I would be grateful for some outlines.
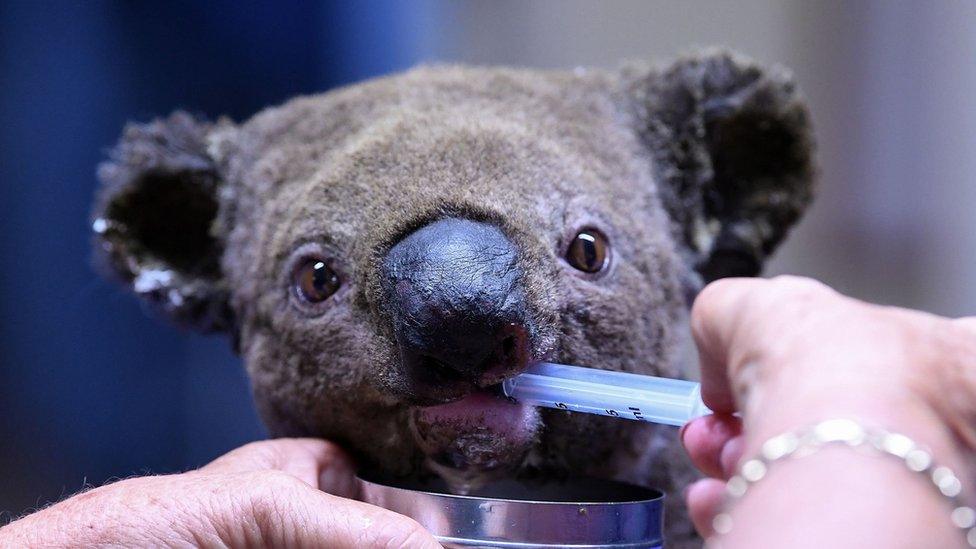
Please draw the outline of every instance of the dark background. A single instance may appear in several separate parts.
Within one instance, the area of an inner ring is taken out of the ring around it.
[[[0,220],[0,289],[0,510],[6,518],[114,476],[175,471],[195,467],[234,447],[265,435],[251,404],[246,377],[225,339],[182,332],[160,320],[150,321],[135,299],[95,275],[91,267],[88,216],[95,185],[94,169],[127,120],[145,120],[181,108],[215,117],[224,113],[239,121],[267,105],[407,66],[415,61],[393,22],[404,5],[392,0],[377,2],[142,2],[0,2],[0,203],[4,204]]]
[[[822,174],[817,202],[775,258],[768,272],[811,275],[860,298],[957,316],[976,314],[976,1],[932,0],[921,2],[809,0],[362,0],[305,2],[273,1],[60,1],[0,0],[0,522],[109,478],[192,469],[245,442],[263,437],[241,366],[224,339],[180,332],[142,309],[134,298],[97,276],[90,267],[89,210],[95,185],[94,169],[127,120],[144,121],[181,107],[214,118],[224,113],[238,120],[296,94],[311,93],[429,61],[569,68],[580,65],[614,66],[626,58],[667,58],[701,45],[727,45],[762,61],[790,66],[812,109]]]

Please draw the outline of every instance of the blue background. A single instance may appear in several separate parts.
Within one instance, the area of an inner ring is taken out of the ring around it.
[[[0,524],[34,507],[114,477],[176,471],[195,467],[236,446],[265,435],[252,407],[246,375],[226,339],[185,333],[155,317],[119,287],[98,277],[91,267],[88,217],[95,186],[94,169],[128,120],[147,120],[179,108],[213,117],[226,114],[238,120],[296,94],[309,93],[411,65],[418,60],[410,33],[418,32],[424,4],[389,1],[302,3],[212,2],[112,2],[0,2],[0,253],[0,489]]]

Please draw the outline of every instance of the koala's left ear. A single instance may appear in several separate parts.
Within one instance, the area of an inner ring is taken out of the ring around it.
[[[660,193],[687,255],[705,282],[728,276],[754,276],[760,273],[763,263],[811,201],[815,170],[813,164],[814,147],[808,112],[788,72],[781,68],[765,70],[750,61],[723,51],[679,60],[662,72],[655,71],[630,81],[641,134],[653,156]]]
[[[180,323],[205,331],[225,330],[232,327],[233,319],[228,303],[228,293],[220,265],[224,239],[217,225],[220,190],[223,184],[215,162],[208,153],[208,137],[216,125],[177,111],[168,117],[143,124],[129,124],[106,162],[99,166],[98,174],[101,184],[93,216],[96,256],[140,297],[155,305]]]

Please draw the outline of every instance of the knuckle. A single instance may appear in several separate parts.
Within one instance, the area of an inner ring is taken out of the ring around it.
[[[256,466],[267,468],[278,468],[284,463],[297,459],[305,461],[315,461],[325,463],[330,463],[342,460],[345,455],[339,447],[333,443],[319,439],[307,438],[283,438],[253,442],[245,445],[227,455],[240,461],[244,461]]]
[[[277,470],[263,470],[250,473],[244,475],[244,481],[250,485],[258,488],[259,494],[269,494],[274,495],[282,493],[288,493],[299,490],[307,486],[301,480],[294,476],[285,472]]]
[[[274,447],[269,443],[273,441],[256,441],[248,443],[233,450],[225,454],[214,461],[211,465],[222,466],[238,466],[244,464],[258,466],[266,466],[274,463],[276,456]]]
[[[792,275],[779,275],[769,280],[771,292],[784,296],[789,296],[806,299],[827,297],[835,293],[829,286],[817,280],[810,278]]]
[[[714,281],[703,289],[693,304],[690,319],[690,326],[694,337],[699,341],[707,341],[709,337],[709,329],[718,326],[729,326],[747,319],[757,304],[757,297],[762,295],[768,284],[767,280],[756,278],[726,278]]]
[[[328,464],[345,459],[345,454],[337,444],[322,439],[306,438],[290,438],[288,439],[278,439],[276,449],[283,454],[300,454],[323,464]]]
[[[840,304],[841,300],[835,300],[837,293],[826,285],[813,279],[795,276],[781,275],[769,280],[768,290],[762,293],[757,309],[765,317],[778,324],[781,319],[797,320],[805,317],[814,310],[821,310],[833,303]]]
[[[699,293],[695,301],[695,306],[702,306],[706,307],[717,301],[721,301],[721,298],[744,283],[742,279],[732,278],[722,278],[714,281],[706,285]]]
[[[244,493],[257,516],[276,515],[285,503],[294,499],[296,494],[306,485],[299,479],[281,471],[268,470],[264,471],[249,472],[237,475],[233,484]]]
[[[299,502],[301,501],[300,491],[308,487],[298,479],[286,473],[271,470],[243,474],[238,478],[242,491],[246,492],[245,508],[249,510],[262,539],[273,544],[288,538],[290,525],[301,522],[305,515]]]
[[[234,451],[243,456],[253,457],[263,461],[273,461],[278,452],[274,440],[263,440],[248,443]]]
[[[694,333],[702,334],[708,321],[714,317],[724,306],[729,300],[732,293],[737,292],[743,283],[741,279],[728,278],[716,280],[710,283],[701,290],[693,303],[691,313],[691,327]]]

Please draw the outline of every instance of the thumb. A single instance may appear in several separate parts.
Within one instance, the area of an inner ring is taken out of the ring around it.
[[[760,392],[761,386],[769,381],[772,370],[757,371],[756,366],[775,358],[802,356],[817,347],[817,334],[810,331],[810,318],[829,318],[825,311],[836,317],[837,304],[844,302],[837,293],[815,280],[798,277],[781,276],[771,280],[751,278],[728,278],[714,281],[703,289],[693,304],[690,321],[693,337],[699,352],[703,401],[716,413],[748,412],[749,396]],[[822,326],[816,326],[817,330],[823,331]]]
[[[766,281],[759,279],[727,278],[712,282],[701,291],[692,307],[690,322],[693,338],[698,350],[701,368],[702,397],[706,405],[715,412],[730,414],[738,410],[729,372],[733,360],[732,349],[738,335],[739,327],[744,324],[743,317],[746,308],[744,304],[765,286]]]
[[[325,493],[296,480],[288,475],[271,475],[264,478],[262,488],[251,492],[250,506],[260,538],[260,545],[279,547],[325,547],[348,548],[373,547],[415,547],[425,549],[441,548],[440,544],[417,522],[407,517],[375,506]],[[235,512],[223,519],[240,523],[239,513]]]
[[[320,439],[306,438],[281,438],[250,443],[229,452],[198,470],[204,473],[238,473],[268,470],[280,471],[297,478],[308,485],[342,497],[355,498],[358,494],[358,486],[355,480],[355,467],[350,457],[335,444]]]
[[[249,479],[238,493],[246,495],[260,536],[261,545],[280,547],[410,547],[431,548],[440,547],[433,537],[414,520],[387,510],[351,499],[357,492],[352,461],[337,445],[318,439],[304,438],[300,439],[275,439],[251,443],[229,452],[199,470],[203,473],[254,473],[243,477]],[[242,521],[235,512],[215,517],[215,522],[226,524],[231,529]]]

